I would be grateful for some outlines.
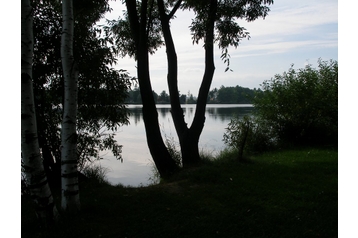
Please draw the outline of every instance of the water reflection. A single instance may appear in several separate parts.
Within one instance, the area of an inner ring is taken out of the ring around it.
[[[251,107],[222,107],[224,108],[218,107],[214,107],[212,108],[207,108],[206,112],[209,117],[215,120],[220,120],[223,122],[230,121],[231,118],[235,115],[239,116],[240,118],[244,116],[244,115],[248,115],[252,113],[253,108]]]
[[[130,118],[129,116],[130,125],[119,128],[115,138],[123,147],[122,155],[123,159],[123,163],[116,161],[108,150],[103,155],[102,165],[110,169],[110,172],[106,175],[112,184],[116,184],[120,183],[124,185],[137,186],[150,184],[152,182],[150,179],[153,175],[153,163],[147,146],[141,105],[130,105]],[[201,149],[210,153],[217,153],[225,147],[222,138],[228,123],[234,115],[241,117],[252,113],[253,109],[252,105],[212,105],[208,104],[206,111],[206,119],[204,128],[200,138],[199,145]],[[159,121],[163,138],[169,138],[178,141],[175,130],[170,111],[170,105],[157,105]],[[185,119],[189,126],[191,125],[195,111],[195,105],[182,105]]]
[[[142,110],[141,106],[136,106],[134,107],[130,107],[130,122],[134,122],[135,126],[136,125],[141,122],[142,116]]]

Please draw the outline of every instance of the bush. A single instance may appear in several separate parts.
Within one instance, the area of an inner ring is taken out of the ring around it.
[[[256,117],[252,117],[252,125],[247,141],[247,146],[246,150],[250,153],[259,153],[270,150],[276,147],[277,145],[277,137],[273,130],[272,129],[266,122],[267,121],[261,120],[262,119]]]
[[[314,69],[311,65],[307,65],[304,69],[294,70],[293,66],[286,72],[281,75],[277,75],[269,81],[265,81],[262,85],[263,92],[259,92],[254,99],[255,112],[257,117],[268,126],[282,143],[318,144],[337,143],[338,135],[338,65],[337,61],[323,61],[319,58],[318,63],[318,69]]]
[[[251,153],[262,152],[271,149],[275,144],[275,137],[270,127],[266,125],[265,121],[260,121],[258,118],[246,116],[240,119],[238,116],[232,118],[226,129],[223,138],[224,143],[238,151],[238,160],[242,160],[244,151]]]

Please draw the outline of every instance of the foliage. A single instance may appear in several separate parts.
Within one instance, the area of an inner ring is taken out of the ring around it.
[[[164,90],[163,90],[158,97],[157,100],[158,103],[170,103],[170,97],[166,91]]]
[[[292,65],[288,72],[284,72],[282,75],[278,74],[270,80],[264,82],[262,85],[263,92],[257,94],[254,100],[255,111],[258,117],[268,124],[281,142],[306,143],[322,144],[327,143],[336,143],[338,134],[338,62],[333,60],[327,61],[323,61],[319,58],[318,63],[318,69],[313,68],[311,64],[302,69],[295,70]]]
[[[249,22],[253,21],[261,17],[265,18],[270,10],[269,5],[273,4],[274,0],[253,0],[235,1],[219,0],[217,3],[217,10],[215,24],[215,38],[214,40],[222,51],[221,58],[227,66],[225,72],[229,70],[230,62],[230,55],[228,52],[229,47],[232,46],[236,48],[239,46],[241,40],[245,38],[250,38],[250,34],[245,27],[241,26],[237,21],[243,19]],[[209,6],[206,0],[188,0],[183,2],[183,8],[193,10],[197,16],[193,20],[191,26],[189,27],[192,33],[193,43],[199,44],[197,43],[205,38],[205,23],[208,17],[207,14]]]
[[[118,158],[120,158],[120,147],[112,136],[104,135],[99,132],[108,129],[114,129],[118,126],[128,123],[127,112],[123,104],[127,94],[131,79],[126,71],[111,68],[116,63],[115,48],[109,44],[112,40],[109,36],[102,36],[102,29],[94,25],[109,9],[108,0],[90,1],[74,1],[75,28],[74,32],[74,56],[79,68],[77,135],[78,133],[78,154],[81,163],[88,159],[97,158],[100,150],[111,149]],[[58,168],[60,163],[60,126],[62,115],[63,91],[63,81],[60,52],[61,34],[61,3],[57,1],[45,1],[35,0],[33,4],[34,10],[34,59],[33,72],[37,122],[39,134],[39,141],[48,175],[59,172]]]
[[[130,22],[128,16],[128,12],[124,12],[123,20],[120,16],[118,20],[107,20],[107,25],[103,27],[106,35],[112,39],[111,43],[117,46],[117,54],[123,57],[128,55],[130,57],[137,59],[136,55],[136,48],[135,41],[131,33]],[[160,28],[160,23],[158,13],[156,6],[155,1],[151,1],[150,5],[148,8],[148,16],[147,35],[148,41],[147,39],[148,52],[153,55],[157,49],[164,45]],[[140,14],[141,2],[137,1],[137,5],[136,5],[138,16],[140,22]]]
[[[224,143],[231,147],[233,147],[239,151],[239,154],[243,155],[242,154],[247,138],[252,126],[252,122],[248,116],[244,116],[243,119],[239,120],[238,117],[234,117],[229,123],[223,136]]]
[[[246,147],[247,152],[248,152],[252,154],[256,153],[260,153],[271,150],[277,147],[278,146],[277,139],[272,129],[265,121],[260,119],[260,118],[255,117],[251,117],[252,121],[251,124],[252,126],[249,133],[249,137],[247,139],[247,149]]]
[[[140,94],[140,90],[136,85],[134,88],[129,90],[128,93],[128,97],[126,99],[126,103],[139,104],[143,103],[142,102],[141,96]],[[156,96],[158,96],[157,94]]]
[[[289,70],[281,75],[277,75],[269,81],[265,81],[262,85],[263,91],[257,91],[254,100],[254,117],[245,117],[241,119],[234,117],[228,125],[223,139],[226,144],[242,153],[245,151],[250,153],[266,151],[277,146],[282,146],[286,144],[333,144],[337,143],[338,121],[338,63],[335,61],[325,61],[319,60],[318,65],[319,69],[314,69],[311,65],[307,65],[304,69],[294,70],[292,65]]]
[[[128,96],[126,99],[126,103],[133,104],[142,104],[142,102],[139,88],[138,87],[134,87],[134,88],[128,91]],[[153,95],[156,103],[167,104],[171,103],[170,102],[170,97],[168,93],[164,90],[158,95],[153,89]],[[180,98],[180,103],[182,104],[191,103],[189,102],[193,103],[192,101],[196,102],[191,94],[192,100],[187,101],[187,95],[181,94],[179,94]]]
[[[225,144],[234,149],[238,151],[238,159],[241,160],[245,151],[248,153],[253,153],[266,151],[272,149],[276,144],[276,139],[270,127],[266,125],[264,121],[260,121],[258,118],[254,117],[245,116],[242,118],[237,117],[239,116],[234,116],[229,123],[223,136],[223,140]]]
[[[220,89],[215,88],[209,92],[208,103],[212,103],[231,104],[251,104],[254,96],[257,90],[258,89],[251,89],[242,87],[237,85],[238,86],[233,87],[229,87],[221,86]]]

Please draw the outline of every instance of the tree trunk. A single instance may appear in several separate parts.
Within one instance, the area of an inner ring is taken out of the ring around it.
[[[61,205],[63,210],[73,213],[79,212],[80,208],[77,165],[77,138],[76,127],[77,105],[77,90],[78,72],[73,55],[73,33],[74,29],[73,6],[72,0],[62,0],[63,25],[61,43],[61,55],[64,78],[64,94],[63,117],[61,131],[61,178],[62,196]]]
[[[176,171],[178,167],[168,151],[161,136],[158,118],[158,113],[156,108],[150,80],[149,69],[149,63],[148,48],[147,44],[148,40],[147,29],[147,1],[142,1],[140,16],[140,21],[139,21],[136,8],[136,0],[126,0],[126,4],[131,28],[132,35],[136,44],[137,73],[143,106],[143,119],[144,121],[147,139],[147,143],[151,154],[155,164],[161,177],[168,177]]]
[[[215,69],[214,58],[214,27],[216,18],[217,6],[217,0],[211,0],[210,5],[207,22],[206,23],[206,28],[205,32],[206,36],[204,41],[205,53],[205,69],[204,74],[200,88],[198,96],[196,109],[193,121],[191,128],[192,132],[194,138],[198,138],[199,143],[199,138],[204,126],[205,121],[205,117],[206,105],[209,92]],[[194,164],[196,159],[194,156],[193,160]]]
[[[21,59],[21,148],[24,171],[25,173],[28,186],[35,204],[36,213],[41,223],[46,225],[51,223],[57,219],[58,214],[53,199],[44,169],[39,147],[36,120],[34,101],[32,75],[33,45],[33,22],[32,9],[29,0],[22,0],[21,3]]]
[[[167,57],[168,69],[167,81],[169,90],[171,107],[171,112],[174,124],[179,140],[183,161],[183,166],[187,165],[188,158],[192,158],[193,152],[191,147],[196,144],[192,140],[189,129],[186,122],[185,122],[183,109],[181,108],[179,95],[177,73],[178,69],[177,56],[173,39],[171,33],[169,22],[171,17],[175,12],[181,3],[179,0],[169,15],[167,15],[163,0],[158,0],[158,6],[160,17],[162,30],[165,42],[166,50]]]
[[[199,92],[196,110],[193,122],[189,129],[184,119],[184,115],[180,103],[179,96],[179,92],[177,84],[177,57],[173,40],[171,34],[169,23],[171,17],[179,6],[182,1],[178,1],[171,13],[167,16],[164,5],[163,0],[158,0],[158,6],[160,14],[162,26],[162,31],[164,36],[166,47],[168,66],[168,74],[167,78],[170,95],[171,109],[173,120],[181,148],[183,166],[187,167],[198,164],[200,160],[199,149],[199,140],[205,121],[205,112],[207,99],[215,69],[214,62],[214,50],[213,46],[214,42],[214,26],[217,7],[217,0],[212,0],[210,4],[210,10],[207,21],[205,43],[205,72]]]

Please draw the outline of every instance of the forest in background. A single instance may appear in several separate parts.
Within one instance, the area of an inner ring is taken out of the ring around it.
[[[221,86],[219,89],[215,88],[209,91],[208,97],[207,99],[207,103],[212,104],[252,104],[253,98],[256,92],[261,92],[263,90],[254,88],[255,89],[246,88],[236,85],[238,86],[228,86],[230,87]],[[140,93],[140,89],[137,87],[133,87],[135,88],[128,91],[128,96],[125,103],[132,104],[141,104],[142,102]],[[159,94],[153,90],[154,99],[156,103],[165,104],[170,104],[170,97],[166,90],[164,90]],[[187,94],[180,94],[179,92],[180,98],[180,104],[195,104],[197,101],[197,97],[195,96],[189,91]]]

